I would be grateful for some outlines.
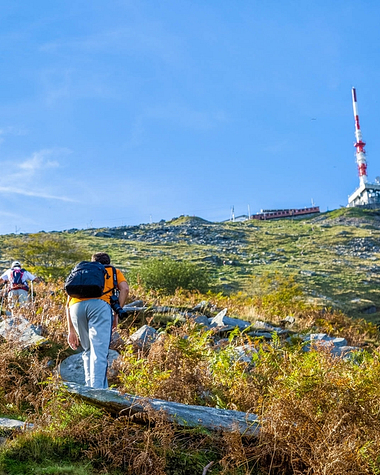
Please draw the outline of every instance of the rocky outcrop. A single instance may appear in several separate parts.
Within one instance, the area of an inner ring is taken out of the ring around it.
[[[336,254],[345,256],[356,257],[363,259],[368,259],[372,258],[375,254],[380,252],[380,248],[379,243],[368,237],[364,237],[360,238],[355,238],[351,240],[344,245],[339,245],[335,246],[335,250]]]
[[[227,250],[231,251],[241,247],[246,244],[246,235],[244,231],[240,230],[228,229],[223,225],[216,223],[198,223],[190,222],[178,225],[172,225],[169,223],[161,222],[152,224],[143,224],[135,226],[126,226],[114,228],[107,228],[93,232],[93,236],[105,238],[115,238],[148,243],[184,243],[200,245],[222,246]],[[223,264],[219,257],[215,256],[209,259],[218,265]]]

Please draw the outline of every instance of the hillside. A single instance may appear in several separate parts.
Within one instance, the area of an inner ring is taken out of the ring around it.
[[[0,265],[7,268],[10,259],[23,257],[24,266],[35,257],[34,269],[68,271],[75,261],[89,258],[91,252],[103,250],[110,252],[114,262],[132,276],[139,267],[141,283],[145,261],[152,257],[171,257],[153,265],[170,277],[173,267],[190,267],[198,274],[204,266],[212,277],[214,294],[191,292],[151,292],[152,286],[132,286],[130,301],[111,341],[109,381],[113,391],[85,389],[81,354],[68,347],[64,305],[66,298],[60,281],[39,283],[32,303],[10,312],[5,300],[2,310],[0,373],[2,422],[26,428],[10,434],[1,426],[4,442],[0,451],[0,473],[26,475],[30,473],[131,474],[189,475],[203,473],[232,475],[275,473],[326,473],[359,474],[379,474],[379,329],[361,319],[354,321],[340,312],[324,310],[328,306],[379,323],[378,271],[380,220],[376,211],[338,210],[307,219],[260,222],[211,223],[195,217],[180,217],[167,222],[135,226],[20,235],[0,236]],[[323,310],[304,306],[299,298],[321,306]],[[176,260],[192,261],[200,266],[179,264]],[[303,295],[293,283],[294,279],[303,288]]]
[[[137,267],[148,258],[169,256],[178,259],[185,259],[205,265],[213,276],[214,290],[228,293],[240,291],[254,293],[260,291],[257,277],[280,275],[286,277],[293,276],[304,291],[306,300],[319,305],[341,309],[350,316],[361,317],[380,324],[380,212],[376,210],[342,209],[344,208],[306,219],[287,219],[271,221],[212,223],[199,218],[182,216],[167,222],[110,228],[79,230],[71,229],[62,233],[74,242],[80,243],[90,251],[107,250],[112,256],[114,262],[126,271]],[[7,267],[6,245],[11,236],[0,236],[2,251],[0,266]]]

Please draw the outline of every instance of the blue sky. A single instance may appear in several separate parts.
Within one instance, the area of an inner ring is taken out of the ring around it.
[[[232,205],[236,215],[268,209],[310,206],[312,199],[323,211],[344,205],[359,183],[356,171],[351,87],[356,86],[361,124],[367,152],[369,181],[380,175],[380,53],[380,3],[376,1],[250,0],[122,0],[28,1],[0,0],[0,233],[31,232],[155,222],[185,214],[216,221],[229,218]]]

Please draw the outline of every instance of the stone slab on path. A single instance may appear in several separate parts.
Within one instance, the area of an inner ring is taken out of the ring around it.
[[[61,362],[58,368],[58,373],[64,381],[72,382],[76,383],[80,385],[85,385],[85,379],[83,362],[82,357],[82,353],[80,352],[70,356]],[[108,361],[109,368],[115,359],[116,360],[120,355],[117,351],[113,350],[109,350]]]
[[[185,427],[200,427],[215,431],[225,431],[229,432],[236,431],[245,436],[257,436],[260,430],[257,416],[253,414],[237,411],[220,409],[201,406],[190,405],[156,399],[145,398],[126,394],[122,394],[115,390],[105,389],[96,389],[90,388],[74,383],[69,382],[64,385],[70,393],[91,404],[105,409],[113,413],[121,413],[125,415],[140,415],[147,414],[149,407],[158,412],[165,413],[169,421],[174,422],[180,426]]]

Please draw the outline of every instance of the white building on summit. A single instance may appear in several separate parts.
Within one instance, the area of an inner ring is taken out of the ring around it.
[[[363,140],[359,119],[356,92],[355,88],[352,88],[353,109],[355,121],[355,133],[356,141],[354,145],[356,149],[356,159],[359,175],[359,187],[348,199],[348,207],[356,207],[361,206],[375,208],[380,208],[380,178],[376,178],[376,183],[368,183],[367,168],[366,153],[364,148],[366,144]]]

